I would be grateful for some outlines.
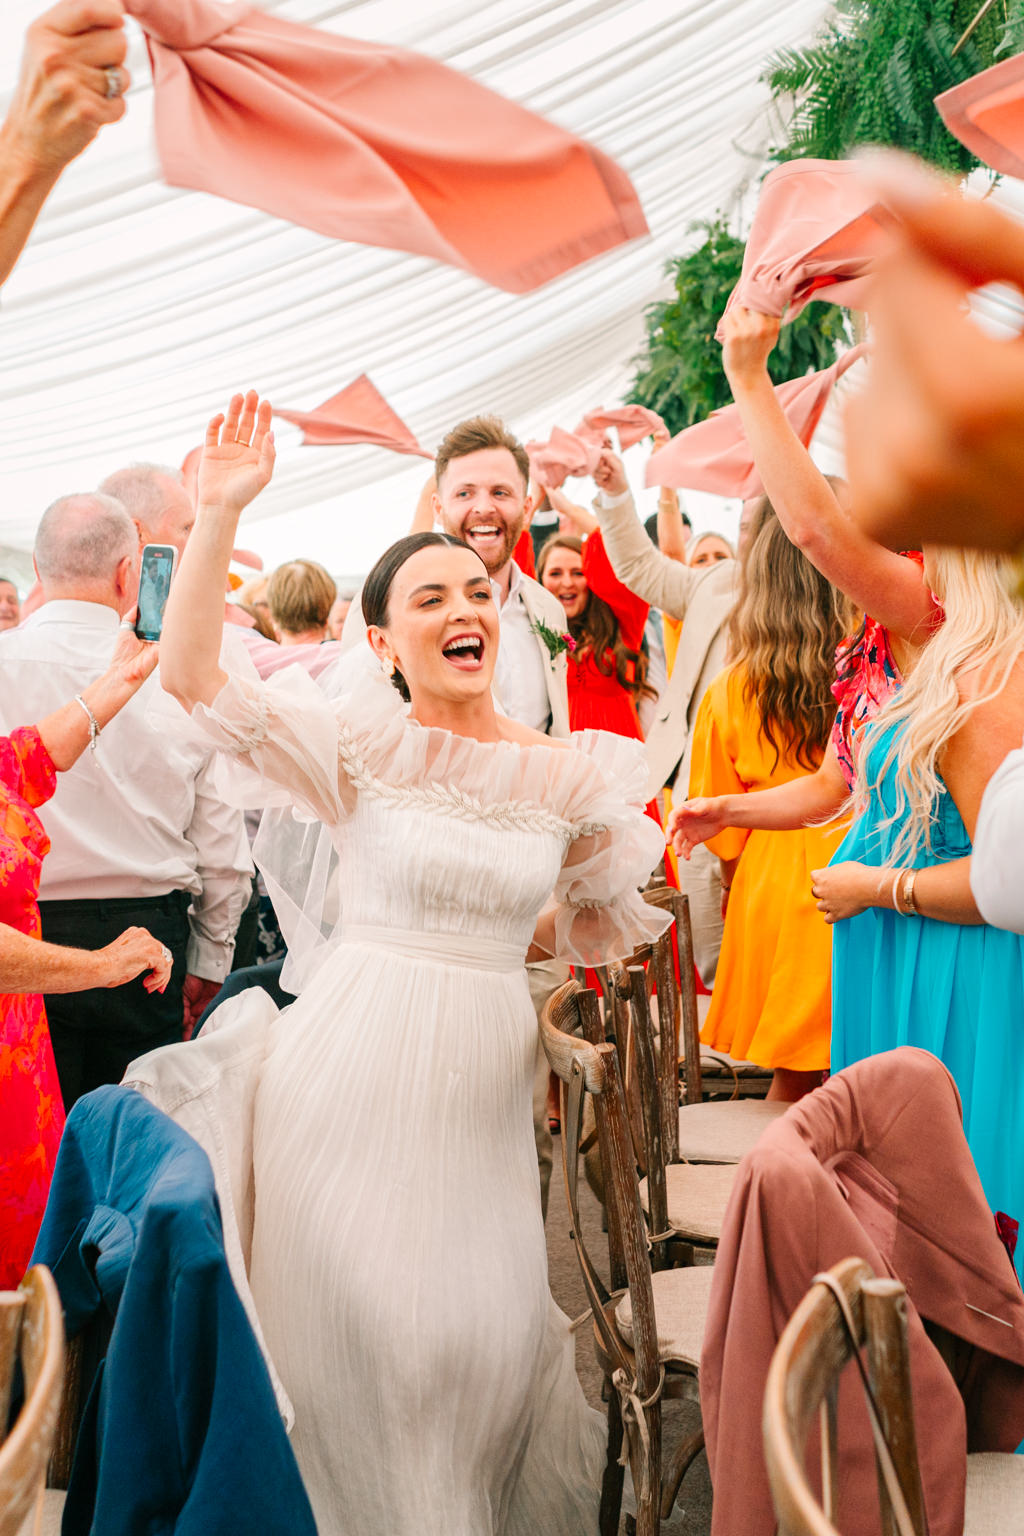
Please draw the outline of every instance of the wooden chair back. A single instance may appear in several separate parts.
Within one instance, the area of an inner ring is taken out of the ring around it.
[[[628,1101],[630,1107],[637,1104],[633,1122],[636,1161],[647,1178],[649,1224],[652,1235],[651,1262],[655,1270],[664,1267],[669,1223],[666,1176],[666,1149],[668,1140],[659,1061],[664,1043],[656,1040],[650,1002],[650,982],[658,959],[653,950],[648,964],[613,965],[609,971],[612,987],[629,1006],[630,1069],[634,1076],[636,1093]],[[678,1112],[675,1103],[669,1111],[668,1119],[673,1130],[678,1131]],[[665,1032],[675,1041],[670,1020]],[[667,1048],[674,1053],[675,1045],[671,1042]],[[662,955],[660,964],[665,965],[666,957]],[[671,969],[670,952],[667,962]]]
[[[763,1415],[763,1437],[768,1475],[781,1536],[841,1536],[837,1510],[838,1464],[837,1392],[840,1372],[853,1359],[864,1386],[875,1443],[884,1536],[927,1536],[910,1386],[905,1287],[897,1280],[875,1278],[868,1264],[851,1257],[817,1278],[780,1336],[767,1377]],[[822,1498],[814,1492],[807,1475],[804,1452],[814,1418],[820,1419]]]
[[[647,902],[672,913],[675,921],[655,946],[655,980],[659,1001],[659,1067],[666,1140],[666,1161],[678,1161],[679,1062],[683,1061],[683,1103],[688,1104],[702,1103],[703,1093],[700,1050],[700,1032],[691,918],[688,896],[673,887],[665,886],[647,890],[643,896]],[[666,1031],[662,1025],[663,1008],[672,1008],[672,1027]]]
[[[0,1536],[17,1536],[43,1489],[62,1396],[65,1351],[62,1313],[59,1296],[50,1272],[40,1265],[29,1270],[17,1292],[0,1292],[0,1423],[7,1427],[15,1362],[20,1355],[24,1379],[25,1399],[19,1415],[0,1445]]]

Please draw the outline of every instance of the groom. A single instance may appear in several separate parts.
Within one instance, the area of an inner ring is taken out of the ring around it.
[[[529,491],[529,464],[525,448],[495,415],[480,415],[459,423],[444,437],[435,460],[434,518],[445,533],[464,542],[478,553],[488,572],[500,623],[500,645],[494,680],[495,701],[506,715],[557,738],[570,735],[565,652],[553,659],[535,627],[539,620],[559,634],[567,627],[563,605],[540,584],[523,573],[513,559],[513,551],[528,523],[532,506]],[[543,1209],[546,1213],[553,1157],[547,1114],[548,1064],[538,1041],[533,1106]],[[528,966],[531,995],[538,1015],[552,992],[569,978],[569,967],[554,960]],[[354,601],[342,636],[343,650],[365,640],[365,624],[359,603]]]

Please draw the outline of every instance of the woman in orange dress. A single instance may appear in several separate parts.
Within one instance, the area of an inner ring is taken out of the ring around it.
[[[775,1070],[770,1098],[795,1099],[817,1084],[829,1064],[831,937],[811,894],[811,871],[826,865],[846,828],[836,825],[785,831],[748,830],[742,826],[742,797],[813,774],[825,754],[835,710],[831,690],[834,652],[850,620],[845,600],[789,541],[777,519],[770,514],[757,536],[746,564],[740,597],[732,620],[730,650],[737,660],[715,679],[702,702],[695,727],[690,788],[692,798],[683,809],[721,860],[727,903],[721,956],[702,1038],[709,1046]]]
[[[41,992],[71,992],[99,986],[118,986],[149,970],[147,989],[167,986],[171,954],[143,928],[132,928],[95,953],[42,942],[37,897],[42,860],[51,846],[36,810],[55,793],[57,772],[69,768],[136,691],[156,665],[156,647],[139,641],[130,628],[122,628],[110,669],[79,696],[34,727],[19,728],[0,740],[0,1121],[0,1289],[16,1288],[27,1267],[45,1205],[65,1116]]]

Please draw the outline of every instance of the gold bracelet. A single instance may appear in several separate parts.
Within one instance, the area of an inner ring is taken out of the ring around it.
[[[893,910],[899,915],[905,915],[900,905],[899,894],[899,887],[904,871],[902,870],[897,870],[894,875],[892,883],[891,895],[891,899]]]
[[[920,909],[916,899],[914,889],[917,873],[917,869],[910,869],[907,873],[903,888],[903,897],[906,902],[909,913],[920,916]]]

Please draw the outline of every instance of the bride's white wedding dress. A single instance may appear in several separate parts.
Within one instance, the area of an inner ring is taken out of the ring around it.
[[[642,814],[645,767],[638,743],[596,732],[575,738],[569,748],[480,743],[412,723],[391,685],[357,668],[349,689],[331,702],[295,668],[265,683],[237,677],[194,720],[231,756],[236,799],[292,804],[327,826],[340,856],[341,926],[297,1002],[270,1024],[254,1092],[252,1224],[244,1239],[252,1295],[267,1347],[295,1410],[293,1444],[324,1536],[595,1536],[605,1428],[579,1391],[567,1321],[549,1296],[531,1105],[537,1027],[523,963],[538,914],[555,892],[557,953],[578,964],[624,955],[668,921],[636,895],[663,850],[656,826]]]

